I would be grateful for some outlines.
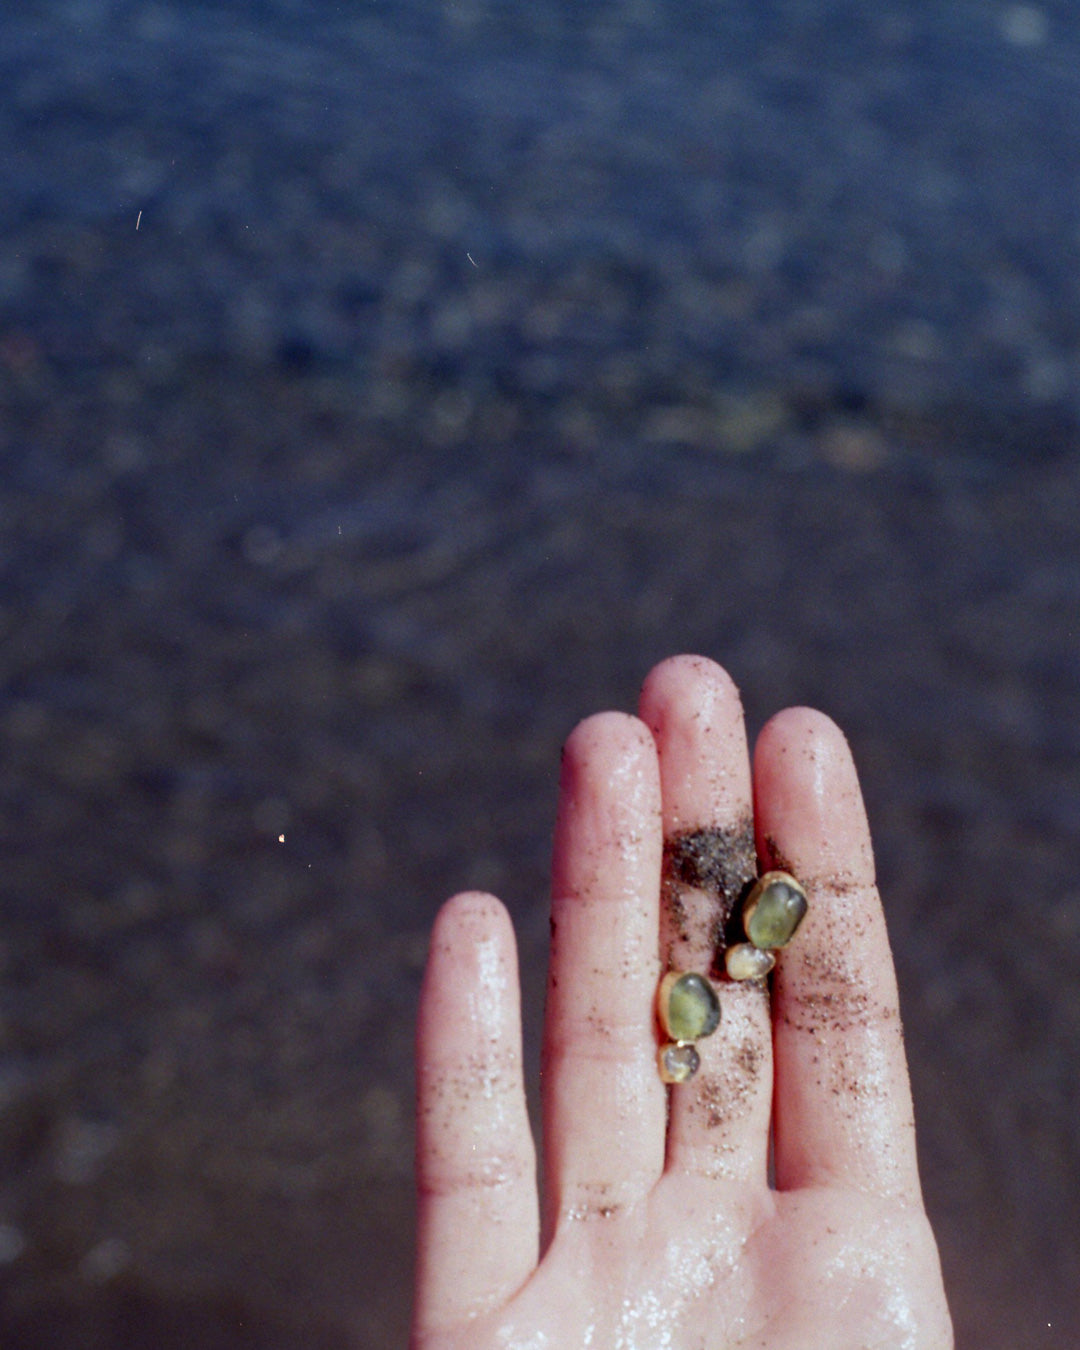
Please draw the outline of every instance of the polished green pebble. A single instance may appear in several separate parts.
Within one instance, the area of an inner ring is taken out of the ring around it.
[[[694,1076],[700,1066],[700,1057],[692,1044],[676,1044],[661,1045],[658,1055],[659,1070],[661,1078],[665,1083],[674,1084],[684,1083]]]
[[[743,922],[747,938],[757,948],[771,950],[785,947],[793,937],[808,908],[805,892],[795,878],[783,871],[772,871],[763,875],[757,882],[746,899],[743,909]]]
[[[661,981],[658,994],[658,1008],[659,1020],[667,1035],[674,1041],[690,1042],[712,1034],[719,1024],[721,1013],[717,994],[707,979],[696,972],[669,972]]]

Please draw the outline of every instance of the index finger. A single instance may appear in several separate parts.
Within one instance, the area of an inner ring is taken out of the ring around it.
[[[779,1189],[836,1184],[919,1203],[920,1199],[912,1105],[893,963],[876,883],[869,830],[853,761],[842,733],[825,715],[803,707],[778,713],[761,732],[755,752],[755,818],[761,866],[789,870],[805,887],[810,908],[794,940],[781,954],[774,977],[774,1114],[776,1183]]]

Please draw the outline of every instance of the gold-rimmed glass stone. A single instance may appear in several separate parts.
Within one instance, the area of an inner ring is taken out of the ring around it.
[[[808,906],[805,893],[796,879],[786,872],[772,871],[763,875],[757,882],[746,899],[743,909],[743,924],[748,939],[757,948],[768,950],[783,948],[790,942],[807,911]]]
[[[728,948],[725,954],[725,968],[729,978],[735,981],[742,981],[765,978],[775,965],[776,959],[774,951],[758,948],[750,942],[736,944]]]
[[[686,1082],[694,1076],[700,1067],[700,1057],[692,1044],[673,1043],[661,1045],[658,1055],[658,1063],[661,1080],[669,1084],[677,1084]]]
[[[690,1042],[712,1034],[719,1025],[721,1013],[717,994],[708,980],[696,972],[670,972],[661,979],[658,994],[658,1013],[660,1022],[666,1034],[674,1041]]]

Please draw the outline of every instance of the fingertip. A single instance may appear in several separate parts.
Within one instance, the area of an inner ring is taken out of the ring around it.
[[[496,896],[480,891],[465,891],[452,896],[441,907],[433,924],[422,993],[418,1035],[437,1044],[454,1035],[458,1025],[483,1013],[489,1028],[503,1028],[517,1016],[517,955],[514,928],[507,909]]]
[[[654,666],[643,682],[639,702],[640,715],[656,735],[669,709],[693,707],[694,711],[711,712],[718,705],[726,710],[734,708],[741,715],[741,698],[735,682],[725,669],[710,658],[691,654],[682,654],[668,658]]]
[[[828,715],[810,707],[792,707],[775,714],[760,732],[755,749],[753,767],[755,811],[760,856],[768,864],[852,874],[862,882],[873,880],[873,865],[866,814],[853,757],[845,735]]]
[[[623,847],[628,839],[643,838],[651,823],[659,818],[660,802],[659,770],[655,745],[647,728],[636,718],[620,712],[605,712],[591,716],[577,725],[564,744],[553,860],[553,894],[562,894],[578,885],[571,877],[580,877],[582,858],[598,857],[611,846]]]
[[[674,656],[656,666],[644,681],[638,711],[656,741],[663,792],[664,829],[669,837],[684,831],[714,827],[720,822],[733,827],[750,818],[750,769],[741,697],[732,678],[720,665],[702,656]]]
[[[433,923],[429,942],[427,968],[429,981],[434,967],[445,962],[475,966],[480,948],[493,945],[513,956],[515,939],[512,921],[506,908],[496,896],[482,891],[470,890],[455,894],[442,904]]]
[[[512,929],[512,921],[503,903],[493,894],[478,890],[467,890],[455,894],[443,903],[438,912],[432,928],[432,940],[445,940],[460,933],[473,935],[505,929]]]
[[[651,754],[653,747],[649,730],[638,718],[620,711],[604,711],[589,716],[578,723],[565,741],[563,751],[563,767],[586,761],[594,761],[599,754],[620,759],[633,759],[642,754]]]
[[[850,751],[846,737],[836,722],[824,712],[807,706],[794,706],[782,710],[772,716],[759,733],[756,754],[768,756],[802,750],[808,761],[837,760],[851,760]]]

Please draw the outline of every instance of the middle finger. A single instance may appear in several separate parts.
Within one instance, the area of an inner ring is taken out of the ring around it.
[[[702,1064],[694,1079],[672,1088],[667,1150],[667,1168],[713,1177],[756,1180],[766,1176],[772,1076],[771,1022],[766,982],[734,983],[722,975],[726,928],[739,897],[756,873],[750,768],[741,702],[732,680],[720,666],[703,658],[682,656],[663,662],[648,675],[640,697],[640,717],[653,732],[659,753],[664,841],[664,859],[660,938],[661,968],[710,974],[717,985],[723,1015],[717,1032],[696,1044]]]

